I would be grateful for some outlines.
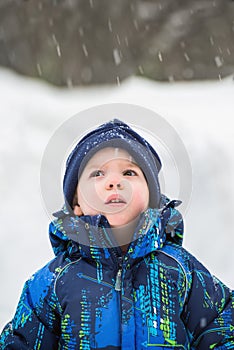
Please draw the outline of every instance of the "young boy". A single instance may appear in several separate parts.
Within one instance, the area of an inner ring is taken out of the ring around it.
[[[150,144],[128,126],[119,120],[113,120],[97,128],[84,137],[75,147],[67,161],[63,187],[65,199],[65,207],[54,215],[58,218],[50,224],[50,237],[56,257],[29,279],[26,283],[13,320],[4,329],[0,339],[1,349],[36,349],[41,350],[64,349],[115,349],[138,350],[147,348],[156,349],[234,349],[234,301],[232,293],[227,287],[209,273],[192,255],[182,248],[183,224],[181,215],[175,208],[181,201],[171,201],[161,194],[158,179],[161,163],[157,154]]]

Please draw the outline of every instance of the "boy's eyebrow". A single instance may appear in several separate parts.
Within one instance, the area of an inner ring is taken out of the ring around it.
[[[135,166],[139,168],[141,167],[134,161],[133,160],[131,161],[128,160],[127,163],[128,164],[132,166]]]
[[[105,164],[96,163],[92,164],[88,164],[86,165],[86,169],[90,170],[93,169],[99,169],[108,162],[103,163]],[[131,166],[135,167],[133,166],[140,168],[140,167],[136,162],[132,160],[124,159],[126,162],[127,163],[123,165],[126,166]]]

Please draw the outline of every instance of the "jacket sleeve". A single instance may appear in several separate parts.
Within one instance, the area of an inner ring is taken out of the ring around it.
[[[185,304],[183,317],[191,340],[191,349],[201,350],[206,349],[214,349],[218,350],[234,349],[234,293],[219,280],[210,274],[202,264],[200,264],[194,257],[194,262],[191,277],[191,284],[186,304]]]
[[[59,317],[58,304],[56,298],[52,291],[53,274],[50,273],[48,266],[46,266],[25,283],[19,303],[14,317],[12,321],[6,325],[0,337],[0,349],[23,350],[34,350],[38,349],[43,350],[54,349],[58,349],[59,330],[60,326],[59,321]]]

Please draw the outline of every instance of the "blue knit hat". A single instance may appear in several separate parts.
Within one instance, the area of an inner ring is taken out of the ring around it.
[[[63,190],[65,198],[65,202],[69,211],[73,205],[73,200],[78,183],[78,181],[86,164],[97,151],[107,147],[116,147],[126,150],[134,159],[143,172],[147,181],[149,190],[150,197],[149,206],[152,208],[159,208],[161,195],[158,177],[158,173],[161,168],[161,162],[159,156],[151,145],[143,138],[131,128],[128,125],[117,119],[103,124],[89,133],[79,141],[68,157],[66,164],[66,169],[63,182]]]

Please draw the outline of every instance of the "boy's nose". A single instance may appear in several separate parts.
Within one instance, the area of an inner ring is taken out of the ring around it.
[[[106,188],[107,190],[118,189],[118,190],[123,189],[123,185],[120,183],[122,182],[108,181],[106,183]]]

